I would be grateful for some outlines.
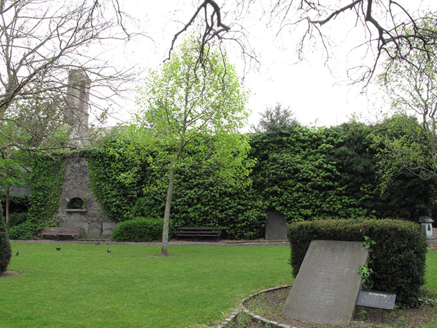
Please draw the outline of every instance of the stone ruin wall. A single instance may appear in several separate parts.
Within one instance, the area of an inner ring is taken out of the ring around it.
[[[89,239],[109,239],[116,224],[107,218],[104,214],[101,205],[88,186],[89,180],[89,166],[87,161],[80,152],[64,159],[64,165],[66,165],[66,171],[64,179],[63,188],[61,193],[59,210],[56,218],[59,222],[59,227],[74,228],[81,228],[81,233],[80,238]],[[82,208],[71,208],[71,200],[78,199],[82,200],[84,204]]]
[[[89,180],[89,166],[85,157],[81,153],[76,153],[65,158],[64,163],[66,170],[60,200],[59,210],[56,218],[59,222],[59,227],[74,228],[81,228],[80,238],[93,240],[100,239],[108,239],[111,235],[113,230],[117,224],[106,217],[103,213],[101,205],[88,186]],[[69,75],[67,102],[68,104],[65,113],[65,120],[72,128],[69,138],[69,146],[76,148],[80,148],[90,144],[88,130],[88,117],[90,80],[84,71],[80,70],[72,70]],[[78,209],[77,202],[82,205]]]

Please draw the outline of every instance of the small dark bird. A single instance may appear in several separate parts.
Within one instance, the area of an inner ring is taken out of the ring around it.
[[[107,241],[107,245],[110,245],[109,241],[108,243]]]
[[[110,253],[113,251],[109,249],[108,250],[107,248],[107,252]]]
[[[56,249],[57,251],[61,250],[61,248],[57,247]]]
[[[16,256],[20,255],[19,254],[19,251],[17,251]]]
[[[95,245],[100,245],[100,241],[97,241]]]

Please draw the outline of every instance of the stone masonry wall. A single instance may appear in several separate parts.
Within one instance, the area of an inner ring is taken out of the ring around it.
[[[81,234],[80,238],[91,239],[108,239],[117,223],[111,221],[104,215],[100,204],[88,186],[89,180],[89,166],[87,160],[79,153],[75,153],[74,155],[65,159],[66,171],[60,201],[59,211],[56,217],[59,221],[59,227],[77,228],[81,228]],[[84,201],[84,206],[80,209],[67,209],[68,202],[74,198],[79,198]]]

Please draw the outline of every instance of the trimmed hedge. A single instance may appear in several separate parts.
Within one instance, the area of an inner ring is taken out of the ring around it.
[[[0,273],[1,273],[5,272],[10,261],[12,255],[12,251],[11,246],[9,242],[9,238],[3,216],[3,212],[1,202],[0,205]]]
[[[29,240],[33,239],[37,232],[38,228],[37,224],[34,223],[30,221],[26,221],[18,225],[10,227],[9,231],[9,235],[10,239],[19,240],[17,239],[24,240]]]
[[[113,231],[111,239],[116,241],[135,242],[149,242],[153,241],[160,240],[162,236],[163,220],[161,219],[138,217],[138,218],[120,223]],[[174,229],[170,221],[169,234],[169,239],[174,231]]]
[[[421,226],[416,223],[407,221],[386,219],[381,220],[373,219],[357,219],[349,220],[341,219],[339,220],[322,220],[301,222],[290,224],[287,229],[288,236],[291,246],[291,255],[292,275],[297,276],[306,253],[312,240],[365,241],[365,235],[377,243],[371,246],[372,251],[368,263],[369,268],[373,270],[372,279],[374,283],[373,289],[396,293],[398,305],[415,306],[420,305],[421,286],[425,283],[424,277],[427,247],[427,243],[421,232]]]

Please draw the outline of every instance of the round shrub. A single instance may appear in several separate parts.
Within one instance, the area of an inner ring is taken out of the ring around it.
[[[113,231],[111,239],[117,241],[140,242],[149,242],[161,239],[162,235],[163,223],[162,219],[139,217],[138,218],[120,223]],[[170,222],[169,237],[173,235],[174,229]]]
[[[35,224],[30,221],[26,221],[26,222],[20,224],[16,226],[11,227],[9,231],[9,235],[11,239],[19,239],[24,240],[29,239],[33,239],[36,234],[38,228],[36,224]]]
[[[8,231],[7,233],[6,227],[3,216],[3,212],[2,207],[0,202],[0,273],[1,273],[5,272],[10,261],[12,255],[12,251],[11,246],[9,242]]]

